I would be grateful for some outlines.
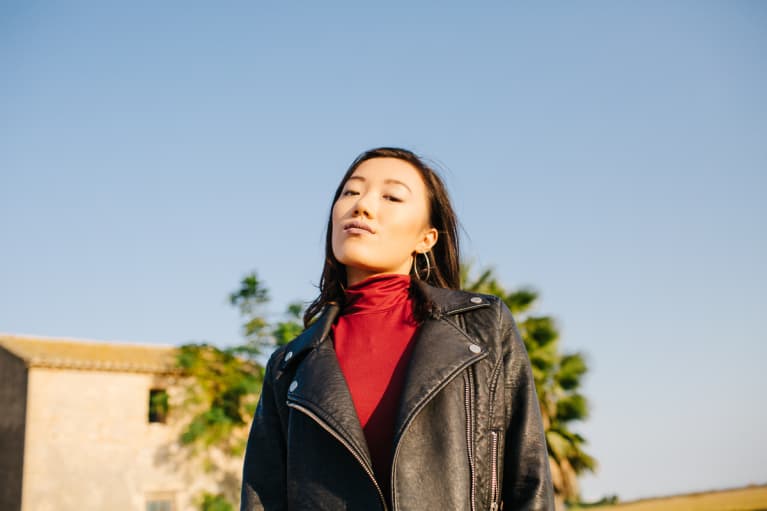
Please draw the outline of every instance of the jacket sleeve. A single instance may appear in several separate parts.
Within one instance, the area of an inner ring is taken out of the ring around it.
[[[506,373],[504,382],[507,403],[510,403],[510,416],[504,444],[503,483],[501,494],[504,510],[555,510],[554,497],[547,448],[538,399],[532,374],[530,361],[516,324],[507,306],[501,302],[501,332],[505,346],[505,358]]]
[[[240,511],[277,511],[287,509],[286,472],[286,456],[285,441],[278,410],[274,387],[273,374],[278,352],[275,352],[270,358],[265,371],[263,386],[251,426],[244,460]]]

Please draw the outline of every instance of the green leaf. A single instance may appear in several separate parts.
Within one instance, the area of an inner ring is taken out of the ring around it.
[[[513,314],[522,313],[530,308],[538,297],[538,293],[532,288],[525,288],[509,293],[503,298],[505,303]]]
[[[571,353],[563,356],[560,362],[559,369],[556,374],[555,377],[560,386],[566,390],[575,390],[580,384],[581,376],[587,372],[587,365],[581,353]]]
[[[588,407],[586,399],[581,394],[570,394],[559,399],[556,406],[556,418],[558,421],[567,422],[579,420],[582,420],[588,417]]]
[[[199,507],[200,511],[234,511],[234,505],[227,500],[222,494],[213,494],[206,492],[204,492],[200,500]]]

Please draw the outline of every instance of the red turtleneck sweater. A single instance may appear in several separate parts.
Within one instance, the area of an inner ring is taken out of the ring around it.
[[[369,277],[346,289],[346,303],[338,319],[332,326],[334,345],[341,369],[346,379],[372,458],[374,471],[387,499],[393,451],[394,423],[417,325],[412,313],[413,303],[409,296],[410,276],[398,274],[383,274]]]

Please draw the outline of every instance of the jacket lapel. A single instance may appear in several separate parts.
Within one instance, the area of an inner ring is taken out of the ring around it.
[[[443,319],[429,319],[424,322],[419,329],[406,375],[405,382],[395,425],[395,444],[398,440],[408,423],[423,406],[440,390],[466,367],[488,355],[485,349],[476,353],[470,350],[470,346],[476,346],[469,337],[455,326]]]
[[[318,328],[310,335],[311,341],[296,346],[297,354],[293,356],[298,359],[303,351],[312,347],[298,364],[287,398],[289,402],[294,402],[309,410],[312,414],[345,440],[371,468],[372,463],[364,434],[346,381],[340,368],[336,354],[329,336],[330,327],[338,309],[324,313],[316,322]]]
[[[316,320],[295,339],[291,341],[281,364],[280,369],[285,370],[290,366],[297,363],[307,352],[322,343],[329,334],[333,323],[340,311],[340,307],[335,303],[326,305]]]

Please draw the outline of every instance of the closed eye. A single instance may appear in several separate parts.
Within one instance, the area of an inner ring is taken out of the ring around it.
[[[354,190],[346,190],[341,194],[344,196],[358,195],[360,193]]]
[[[383,196],[385,199],[394,202],[404,202],[399,198],[388,194]]]

